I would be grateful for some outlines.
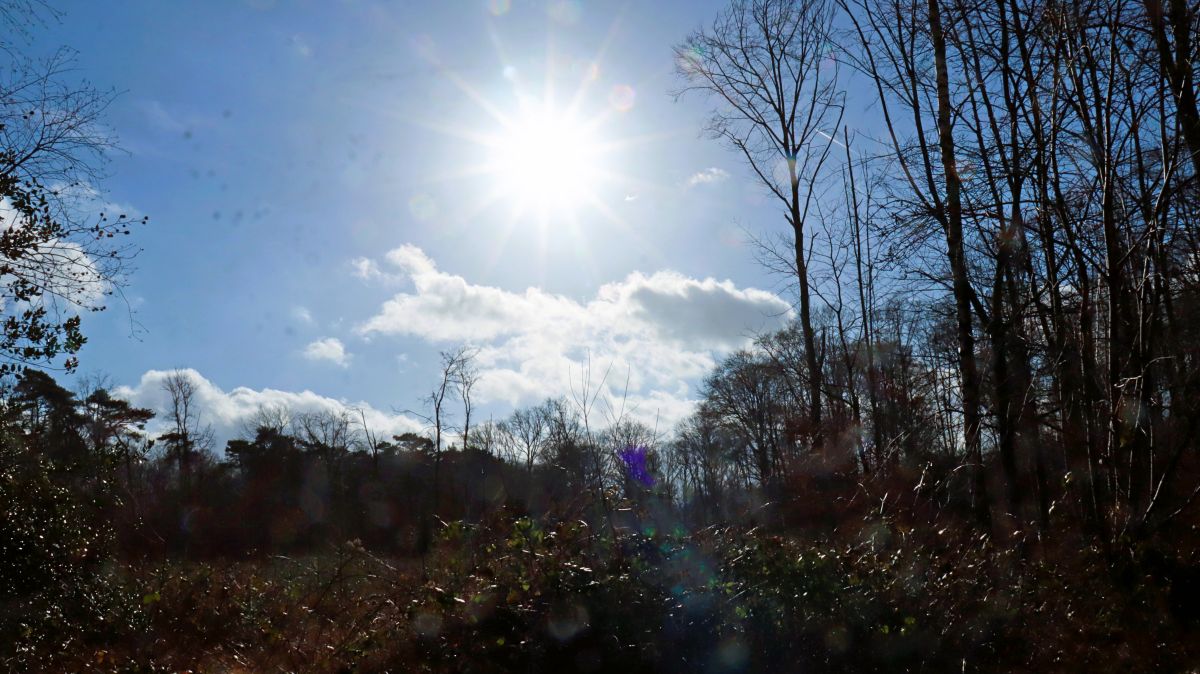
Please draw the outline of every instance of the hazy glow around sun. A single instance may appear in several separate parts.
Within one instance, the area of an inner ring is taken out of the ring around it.
[[[523,104],[517,115],[506,122],[492,144],[491,173],[498,182],[497,189],[521,210],[571,210],[593,197],[602,172],[601,146],[591,125],[575,118],[570,112],[556,109],[550,104]]]
[[[487,222],[500,242],[536,231],[543,255],[549,242],[570,240],[582,249],[595,227],[615,227],[631,232],[623,216],[640,189],[655,187],[639,178],[628,162],[637,145],[660,139],[654,135],[629,136],[631,112],[637,107],[634,87],[605,75],[602,58],[605,45],[594,57],[582,59],[560,56],[553,50],[547,53],[543,64],[525,71],[513,64],[497,36],[497,54],[503,83],[488,79],[486,85],[475,84],[444,65],[433,54],[426,56],[463,95],[465,105],[449,118],[430,122],[428,126],[458,140],[446,154],[448,171],[434,180],[463,181],[468,187],[460,204],[455,204],[456,220],[465,223]]]

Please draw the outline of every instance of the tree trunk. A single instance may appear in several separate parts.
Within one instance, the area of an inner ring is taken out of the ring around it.
[[[820,442],[821,434],[822,408],[821,400],[822,378],[821,364],[817,352],[814,329],[812,325],[809,283],[805,250],[804,226],[799,205],[798,179],[795,175],[795,166],[792,164],[792,194],[791,217],[794,231],[796,264],[799,285],[800,317],[807,367],[809,371],[809,393],[810,399],[809,418],[815,446]]]
[[[980,379],[975,358],[975,340],[972,323],[971,290],[966,261],[963,237],[961,193],[961,181],[957,168],[951,114],[945,37],[942,26],[939,0],[928,0],[929,17],[935,63],[937,96],[937,124],[946,195],[942,220],[945,230],[955,303],[965,447],[967,455],[976,463],[975,494],[977,514],[983,519],[988,519],[984,482],[980,434],[981,412]]]

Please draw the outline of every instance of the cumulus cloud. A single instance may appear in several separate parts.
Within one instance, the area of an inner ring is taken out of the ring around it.
[[[401,257],[401,249],[397,249],[388,253],[388,257],[397,256],[395,264],[396,269],[383,267],[378,261],[363,257],[356,258],[351,261],[351,267],[354,276],[365,281],[382,283],[386,285],[394,285],[402,283],[407,279],[403,272],[405,260]],[[415,249],[421,256],[419,249]]]
[[[348,367],[351,355],[346,350],[343,343],[338,338],[326,337],[312,342],[306,346],[302,353],[305,358],[312,361],[325,361],[333,363],[341,367]]]
[[[391,335],[412,336],[434,343],[471,343],[480,347],[478,359],[483,370],[477,391],[482,402],[502,401],[517,405],[582,389],[585,371],[591,370],[591,388],[600,389],[605,399],[637,402],[633,414],[651,422],[656,414],[676,418],[690,409],[687,386],[709,372],[720,355],[747,344],[755,333],[780,327],[790,316],[790,305],[773,293],[753,288],[738,288],[731,280],[697,279],[666,270],[647,275],[635,272],[620,281],[604,284],[586,302],[532,287],[520,292],[471,283],[463,277],[441,271],[421,249],[407,244],[388,253],[380,273],[401,275],[412,289],[395,295],[356,328],[362,336]]]
[[[224,391],[193,369],[184,369],[179,372],[193,383],[196,394],[196,403],[201,414],[201,423],[212,425],[218,448],[223,449],[225,442],[240,435],[245,423],[253,418],[260,409],[286,409],[293,414],[317,412],[350,412],[355,420],[364,416],[373,433],[385,438],[407,432],[422,432],[425,426],[419,421],[408,416],[378,410],[363,402],[355,403],[323,396],[308,390],[297,392],[284,391],[268,388],[257,390],[245,387]],[[164,428],[164,418],[170,403],[169,395],[163,388],[163,383],[173,372],[162,370],[151,370],[142,375],[137,386],[120,386],[113,391],[115,396],[128,400],[134,405],[154,410],[160,414],[151,432],[161,432]]]
[[[351,261],[351,265],[355,276],[364,280],[372,280],[382,275],[382,273],[375,262],[365,257],[360,257]]]
[[[721,168],[715,167],[710,167],[694,174],[687,179],[686,186],[690,188],[705,184],[711,184],[721,182],[729,178],[729,173]]]

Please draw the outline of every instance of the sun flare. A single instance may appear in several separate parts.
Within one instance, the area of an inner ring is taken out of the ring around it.
[[[455,140],[445,171],[432,179],[469,187],[461,203],[455,204],[456,220],[465,223],[487,223],[499,252],[510,239],[536,234],[539,255],[545,255],[549,246],[568,242],[582,251],[590,249],[590,237],[603,236],[607,227],[615,228],[640,240],[641,236],[630,229],[624,215],[640,192],[658,187],[640,176],[644,167],[630,165],[630,158],[640,145],[662,140],[666,135],[650,134],[630,135],[637,96],[634,87],[603,72],[604,45],[593,58],[565,58],[549,52],[543,65],[525,70],[511,62],[502,44],[496,44],[503,83],[475,84],[430,55],[429,59],[470,103],[462,116],[428,122],[429,127]]]
[[[602,171],[602,151],[592,125],[578,119],[568,112],[557,110],[548,105],[524,106],[517,116],[505,125],[493,144],[492,173],[497,179],[499,190],[521,210],[573,210],[594,196]]]

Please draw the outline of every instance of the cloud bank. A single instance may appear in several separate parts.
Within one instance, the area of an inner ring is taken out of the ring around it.
[[[354,264],[360,278],[401,282],[412,288],[385,301],[376,313],[355,328],[361,337],[410,336],[438,345],[467,343],[478,346],[482,375],[476,392],[481,402],[526,404],[547,396],[580,392],[585,371],[591,370],[591,390],[599,389],[615,410],[623,399],[626,410],[644,421],[670,423],[689,411],[689,385],[708,373],[719,356],[747,344],[755,333],[780,328],[791,316],[789,304],[773,293],[755,288],[739,288],[729,280],[697,279],[666,270],[648,275],[636,272],[619,281],[605,284],[589,299],[579,300],[532,287],[518,292],[472,283],[463,277],[442,271],[420,248],[408,244],[388,252],[381,261],[358,259]]]
[[[291,392],[267,388],[259,390],[243,387],[224,391],[193,369],[181,369],[181,373],[193,384],[202,424],[209,424],[213,427],[218,452],[223,449],[227,440],[240,436],[246,422],[252,419],[260,409],[272,409],[285,408],[293,414],[328,411],[352,413],[352,418],[359,420],[364,416],[372,432],[383,439],[406,432],[423,432],[425,424],[408,416],[378,410],[365,403],[355,403],[322,396],[311,391]],[[155,410],[158,414],[149,431],[161,432],[165,424],[165,416],[169,407],[170,399],[162,384],[173,372],[164,370],[151,370],[143,374],[137,386],[119,386],[114,391],[115,396],[128,400],[134,405]]]

